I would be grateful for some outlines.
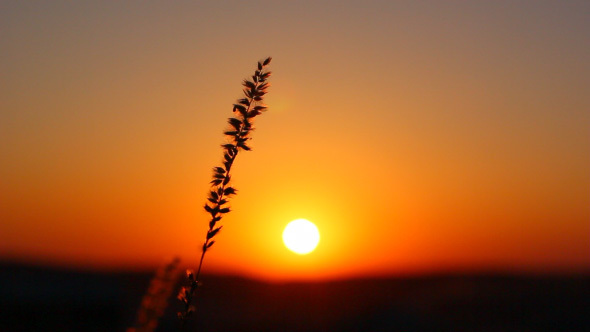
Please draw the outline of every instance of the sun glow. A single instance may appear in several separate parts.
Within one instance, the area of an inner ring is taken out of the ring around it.
[[[317,246],[320,239],[320,235],[318,229],[315,224],[305,219],[296,219],[298,220],[291,221],[285,228],[282,235],[285,246],[290,250],[301,255],[307,254],[313,251]]]

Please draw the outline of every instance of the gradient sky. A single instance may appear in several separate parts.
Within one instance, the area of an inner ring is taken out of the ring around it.
[[[88,268],[141,268],[158,266],[178,254],[188,266],[195,266],[208,223],[203,208],[212,167],[219,164],[226,118],[231,115],[231,105],[240,95],[240,81],[253,72],[257,60],[273,55],[269,111],[258,119],[252,143],[254,151],[238,155],[233,180],[239,190],[214,249],[206,255],[205,273],[222,272],[268,279],[316,279],[447,271],[481,271],[554,272],[590,270],[590,2],[584,1],[275,1],[117,2],[1,1],[0,10],[0,259]],[[304,217],[318,224],[322,237],[318,250],[307,256],[296,256],[281,244],[281,231],[288,221]]]

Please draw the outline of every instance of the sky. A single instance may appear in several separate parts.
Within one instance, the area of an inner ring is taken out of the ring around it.
[[[207,216],[203,208],[213,167],[220,164],[224,130],[234,102],[241,95],[241,81],[253,73],[257,61],[272,55],[270,89],[265,101],[270,110],[257,118],[251,152],[240,153],[233,170],[233,181],[239,192],[230,203],[233,211],[223,219],[223,229],[205,260],[204,273],[227,273],[268,280],[312,280],[450,272],[564,273],[590,270],[590,22],[588,1],[200,1],[188,2],[44,1],[1,1],[0,10],[0,261],[91,269],[141,269],[159,267],[177,255],[186,266],[196,267],[207,227]],[[288,222],[303,217],[315,223],[322,234],[318,248],[308,256],[295,255],[283,246],[280,234]]]

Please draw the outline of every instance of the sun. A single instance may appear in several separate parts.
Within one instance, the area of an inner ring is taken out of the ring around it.
[[[317,246],[320,239],[320,235],[318,229],[315,224],[305,219],[298,219],[290,222],[285,228],[282,235],[283,241],[287,248],[295,253],[302,255],[312,252]]]

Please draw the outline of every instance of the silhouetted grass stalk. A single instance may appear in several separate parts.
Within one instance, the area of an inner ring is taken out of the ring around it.
[[[178,314],[183,323],[194,311],[194,299],[196,291],[200,284],[199,280],[205,255],[215,242],[214,238],[219,232],[223,226],[217,225],[224,215],[230,212],[228,205],[229,198],[236,194],[236,189],[230,185],[232,166],[240,150],[252,150],[246,143],[250,139],[250,134],[254,129],[252,122],[254,118],[264,112],[267,108],[262,102],[269,86],[267,80],[272,72],[264,70],[271,60],[270,56],[263,61],[258,62],[256,70],[251,80],[245,79],[242,84],[244,87],[243,92],[245,97],[240,99],[233,106],[234,117],[228,118],[229,128],[224,133],[230,142],[222,145],[224,151],[222,165],[213,168],[213,178],[211,182],[211,188],[204,208],[211,216],[196,275],[191,270],[186,271],[189,282],[189,287],[182,287],[178,297],[184,304],[184,309]]]
[[[138,309],[136,321],[133,327],[127,329],[126,332],[151,332],[155,331],[158,325],[158,321],[163,315],[168,305],[168,300],[173,291],[180,276],[180,272],[178,266],[180,261],[179,258],[174,258],[171,262],[158,269],[155,275],[150,282],[149,288],[142,299],[140,308]]]

